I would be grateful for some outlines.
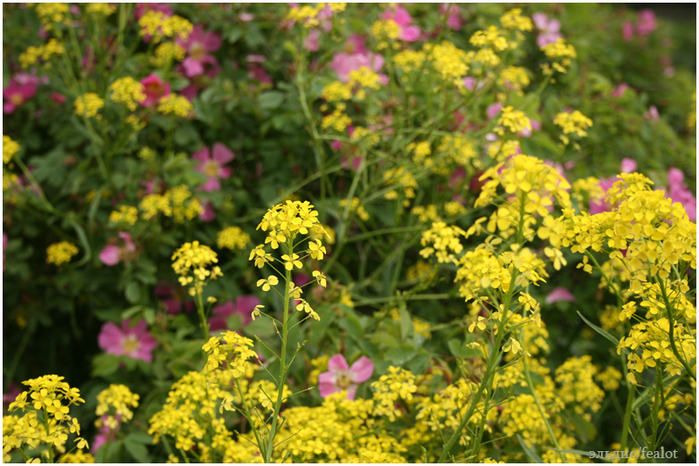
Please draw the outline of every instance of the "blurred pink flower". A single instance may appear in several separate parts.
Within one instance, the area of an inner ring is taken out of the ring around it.
[[[439,9],[440,13],[444,15],[445,14],[449,13],[447,20],[447,26],[452,29],[457,30],[461,30],[463,23],[461,15],[461,8],[457,4],[441,3]]]
[[[696,199],[692,192],[687,187],[684,183],[684,175],[682,171],[676,168],[670,168],[668,172],[668,184],[669,188],[665,191],[665,197],[669,198],[674,202],[678,202],[682,204],[688,216],[689,220],[695,222],[697,210],[696,205]]]
[[[221,46],[221,40],[218,34],[211,31],[204,33],[202,26],[196,25],[186,40],[177,39],[177,44],[183,47],[188,53],[182,64],[186,76],[190,78],[195,76],[204,74],[205,70],[205,64],[217,66],[218,64],[216,58],[207,53],[217,51]]]
[[[118,242],[118,238],[111,238],[109,243],[112,243],[104,248],[99,255],[99,258],[102,263],[108,266],[113,266],[122,261],[127,260],[132,257],[134,252],[136,251],[136,247],[132,240],[131,235],[127,232],[121,232],[117,235],[124,242],[120,247],[113,243]]]
[[[319,49],[319,41],[321,30],[319,29],[314,29],[310,31],[304,43],[304,47],[309,51],[314,52]]]
[[[659,118],[659,113],[656,107],[655,106],[651,106],[648,111],[644,113],[644,117],[649,120],[654,121],[658,121],[660,117]]]
[[[365,382],[372,376],[373,372],[374,366],[371,360],[364,355],[349,368],[344,356],[337,354],[330,358],[328,362],[328,371],[319,375],[319,390],[322,397],[326,397],[334,393],[346,390],[348,399],[353,400],[359,383]]]
[[[4,113],[8,114],[13,113],[16,108],[21,105],[36,94],[37,88],[37,84],[33,82],[28,82],[24,84],[20,84],[13,79],[3,91],[3,96],[6,102],[4,104],[3,109]]]
[[[171,314],[175,314],[182,311],[183,303],[186,312],[191,312],[195,306],[192,301],[184,301],[183,297],[179,295],[175,287],[164,284],[154,286],[154,294],[160,298],[165,306],[167,312]]]
[[[204,222],[209,222],[213,221],[216,217],[216,213],[213,207],[213,203],[209,200],[198,199],[200,202],[204,210],[200,215],[199,213],[199,218]]]
[[[141,84],[145,87],[144,91],[146,98],[139,104],[145,107],[151,107],[157,104],[162,97],[171,93],[170,88],[170,84],[166,82],[156,74],[152,73],[141,81]]]
[[[540,122],[536,120],[530,119],[531,129],[530,128],[526,128],[523,130],[518,134],[520,137],[524,137],[526,138],[531,137],[533,131],[537,131],[541,130],[541,124]]]
[[[170,6],[166,3],[138,3],[135,9],[135,15],[138,20],[149,10],[162,12],[165,16],[169,17],[173,15],[173,12]]]
[[[649,9],[645,9],[638,12],[637,24],[636,28],[637,32],[641,35],[648,35],[656,29],[657,25],[656,19],[655,15],[653,11]]]
[[[120,424],[120,420],[121,416],[118,414],[116,414],[115,418],[117,422],[117,426],[113,429],[104,423],[108,417],[107,415],[103,415],[102,418],[103,424],[99,429],[99,433],[95,437],[92,443],[90,450],[93,454],[97,452],[101,446],[108,442],[112,442],[116,436],[114,434],[119,430]]]
[[[621,164],[621,172],[624,173],[631,173],[636,171],[637,169],[637,163],[634,159],[628,158],[623,158]]]
[[[633,25],[630,21],[625,21],[622,26],[622,31],[623,39],[627,42],[628,42],[632,40],[634,35]]]
[[[619,178],[615,177],[614,178],[600,179],[599,184],[605,194],[600,198],[595,199],[591,198],[589,201],[589,213],[593,215],[604,212],[610,211],[611,207],[605,199],[607,190],[611,188],[615,182],[619,180]]]
[[[533,21],[540,32],[536,41],[538,46],[542,47],[548,44],[555,44],[559,38],[563,38],[562,34],[560,34],[560,22],[555,19],[548,19],[546,14],[540,12],[532,14]]]
[[[208,320],[211,331],[224,330],[228,328],[227,322],[227,318],[232,315],[239,315],[243,326],[248,325],[251,321],[251,314],[255,307],[262,303],[255,295],[241,295],[234,301],[229,301],[223,304],[214,307],[211,312],[212,316]]]
[[[103,325],[98,337],[98,346],[108,354],[119,355],[125,355],[136,359],[140,359],[148,362],[152,362],[152,351],[157,345],[157,341],[148,333],[146,321],[142,320],[134,327],[130,327],[130,320],[125,320],[120,327],[110,321]]]
[[[3,394],[3,408],[6,409],[9,404],[15,401],[17,396],[20,395],[21,391],[20,387],[16,384],[14,382],[10,382],[8,386],[8,392]]]
[[[349,73],[362,67],[367,67],[373,71],[378,73],[382,68],[385,61],[383,56],[368,52],[362,53],[354,53],[350,54],[344,53],[339,53],[334,56],[330,66],[337,74],[339,79],[344,82],[349,82]],[[382,76],[382,81],[387,81],[387,77]]]
[[[404,41],[413,42],[419,38],[421,32],[418,26],[411,25],[413,17],[398,3],[394,8],[388,7],[380,16],[381,19],[388,20],[392,20],[397,23],[401,30],[399,38]]]
[[[621,98],[626,90],[630,88],[630,86],[629,85],[625,83],[621,83],[611,94],[612,97]]]
[[[208,147],[203,148],[193,154],[191,158],[201,163],[195,169],[203,173],[207,176],[207,182],[199,188],[199,190],[209,192],[216,191],[221,189],[219,178],[228,179],[232,173],[232,169],[223,166],[235,158],[235,154],[222,143],[216,143],[213,148],[213,157],[211,157],[211,153]]]
[[[567,289],[563,287],[557,287],[550,292],[545,299],[545,303],[549,304],[561,301],[573,302],[576,300],[572,293]]]
[[[248,77],[255,80],[259,81],[260,83],[267,84],[273,87],[273,81],[262,64],[266,61],[266,57],[262,55],[251,54],[247,56],[247,61]]]
[[[250,13],[241,13],[239,16],[240,20],[243,22],[248,22],[253,20],[254,19],[254,15]]]
[[[488,119],[493,119],[499,113],[503,107],[503,103],[499,102],[489,105],[486,110],[486,114]]]
[[[52,100],[60,104],[62,104],[66,102],[66,97],[63,95],[59,93],[55,92],[53,92],[50,97],[51,99]]]

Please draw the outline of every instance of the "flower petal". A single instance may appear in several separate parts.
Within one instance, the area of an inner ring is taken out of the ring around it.
[[[367,356],[362,356],[351,366],[350,371],[354,376],[352,380],[353,382],[360,383],[364,382],[372,376],[374,367],[373,363]]]
[[[213,159],[221,165],[225,164],[229,162],[235,158],[235,154],[222,143],[216,143],[213,148]]]
[[[210,153],[210,151],[208,147],[203,147],[203,148],[196,152],[192,154],[192,159],[201,162],[202,164],[207,162],[211,160]]]
[[[347,370],[349,367],[343,355],[337,354],[330,358],[328,362],[328,368],[330,372],[334,372],[338,370]]]

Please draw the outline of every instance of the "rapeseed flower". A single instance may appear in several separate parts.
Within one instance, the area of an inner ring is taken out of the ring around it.
[[[64,241],[52,244],[47,249],[47,258],[46,262],[50,264],[51,263],[58,265],[69,262],[74,255],[78,254],[79,250],[74,244],[67,241]]]

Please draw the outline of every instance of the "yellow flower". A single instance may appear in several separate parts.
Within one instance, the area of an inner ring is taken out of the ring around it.
[[[172,93],[161,98],[156,110],[164,114],[173,114],[185,118],[189,116],[193,109],[193,105],[183,96]]]
[[[581,112],[576,110],[571,113],[563,112],[556,115],[554,119],[554,124],[558,125],[566,135],[573,133],[580,137],[583,137],[587,135],[586,129],[590,128],[593,124],[592,120],[583,115]]]
[[[250,236],[239,227],[233,226],[220,231],[217,236],[217,245],[219,249],[226,248],[230,249],[232,251],[236,249],[244,249],[250,241]]]
[[[51,263],[58,265],[69,262],[74,255],[78,254],[79,250],[74,244],[67,241],[64,241],[52,244],[47,249],[47,263]]]
[[[9,136],[3,134],[3,163],[7,164],[11,161],[12,157],[20,150],[20,146],[17,142],[12,140]]]
[[[138,103],[146,99],[145,90],[144,86],[142,84],[131,77],[119,78],[111,84],[109,88],[112,92],[111,97],[112,101],[124,104],[128,109],[132,111],[136,109]]]
[[[191,283],[195,283],[190,289],[190,295],[201,293],[203,286],[206,281],[222,276],[221,268],[215,265],[209,270],[209,266],[218,262],[216,253],[207,246],[200,245],[198,241],[184,243],[174,254],[171,259],[173,262],[172,266],[176,274],[180,275],[179,281],[184,286]]]
[[[74,103],[75,107],[75,113],[80,116],[84,116],[88,118],[95,117],[104,105],[104,100],[94,93],[87,93],[78,97],[77,97]]]
[[[279,281],[278,277],[271,275],[266,279],[262,279],[258,280],[256,286],[258,287],[262,287],[263,291],[269,291],[271,287],[276,285],[280,282]]]
[[[531,130],[531,123],[529,119],[522,111],[516,110],[511,106],[502,107],[502,114],[498,121],[498,124],[507,128],[512,132],[516,134],[526,129]],[[503,136],[504,132],[503,128],[496,128],[494,131]]]

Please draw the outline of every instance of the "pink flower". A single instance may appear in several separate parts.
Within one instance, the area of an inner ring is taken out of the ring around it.
[[[208,321],[211,331],[223,330],[228,329],[227,318],[232,315],[239,315],[243,326],[249,325],[251,318],[251,314],[255,307],[261,303],[259,299],[253,295],[241,295],[235,301],[229,301],[223,304],[214,307],[211,312],[212,314]]]
[[[611,210],[612,206],[609,205],[605,199],[606,193],[613,185],[620,178],[614,177],[615,178],[600,179],[599,184],[605,194],[601,198],[589,200],[589,213],[593,215]]]
[[[328,371],[319,375],[319,390],[322,397],[326,397],[334,393],[346,390],[348,399],[353,400],[357,389],[357,384],[367,381],[372,375],[374,366],[371,360],[364,355],[349,368],[344,356],[339,354],[332,356],[328,362]]]
[[[368,52],[363,53],[355,53],[351,54],[343,53],[339,53],[334,56],[330,66],[337,74],[339,79],[344,82],[349,82],[349,73],[362,67],[367,67],[373,71],[378,73],[381,69],[385,61],[383,56]]]
[[[273,80],[269,75],[266,70],[261,64],[266,61],[266,57],[261,55],[251,54],[246,57],[247,59],[248,77],[255,80],[259,81],[260,83],[267,84],[273,87]]]
[[[635,160],[628,158],[623,158],[621,164],[621,172],[624,173],[631,173],[636,171],[637,169],[637,163]]]
[[[541,130],[541,124],[540,122],[536,120],[530,119],[531,129],[530,128],[526,128],[523,130],[518,134],[521,137],[527,137],[525,138],[531,137],[533,131],[537,131]]]
[[[401,30],[399,38],[404,41],[413,42],[419,38],[421,32],[418,26],[411,25],[413,17],[400,5],[396,5],[393,9],[389,7],[380,16],[381,19],[388,20],[392,20],[397,23]]]
[[[629,85],[625,83],[621,83],[611,94],[612,97],[621,98],[626,90],[630,88],[630,86]]]
[[[223,166],[235,158],[235,154],[222,143],[216,143],[213,148],[213,157],[211,157],[209,148],[205,147],[196,152],[192,155],[192,159],[199,161],[200,165],[195,169],[207,175],[207,182],[199,188],[202,191],[211,192],[216,191],[221,189],[219,178],[228,179],[232,173],[232,169]]]
[[[460,30],[462,28],[462,24],[461,9],[458,5],[454,4],[442,3],[440,6],[439,10],[441,14],[446,14],[448,10],[449,15],[447,19],[447,26],[452,29],[456,30]]]
[[[630,42],[633,38],[634,34],[633,25],[630,21],[625,21],[622,26],[622,32],[623,38],[626,42]]]
[[[144,91],[146,98],[139,104],[145,107],[151,107],[157,104],[162,97],[171,93],[170,88],[170,84],[165,82],[157,75],[153,73],[142,80],[141,83],[144,87]]]
[[[204,200],[200,199],[200,203],[202,204],[204,210],[200,215],[199,213],[199,218],[204,222],[209,222],[213,221],[216,217],[216,213],[213,207],[213,203],[209,200]]]
[[[204,65],[208,64],[216,66],[218,65],[216,58],[206,52],[216,52],[221,46],[221,40],[218,34],[211,31],[204,33],[202,26],[196,25],[186,40],[178,39],[177,44],[181,46],[187,50],[188,55],[182,63],[186,76],[190,78],[199,75],[204,74],[205,70]]]
[[[132,257],[136,250],[136,246],[133,242],[130,234],[126,232],[119,232],[118,237],[122,239],[124,244],[120,246],[113,244],[106,246],[99,255],[99,258],[102,263],[108,266],[113,266],[122,261],[128,260]],[[114,243],[119,240],[115,238],[111,238],[109,243]]]
[[[3,394],[3,406],[5,410],[9,404],[15,401],[17,396],[21,394],[21,389],[14,382],[10,382],[8,388],[8,392]]]
[[[254,19],[254,15],[250,13],[242,13],[239,15],[239,19],[243,22],[248,22],[253,20]]]
[[[168,17],[172,16],[173,12],[170,6],[166,3],[138,3],[135,10],[135,15],[137,19],[140,19],[146,12],[150,10],[155,11],[159,11]]]
[[[24,84],[20,84],[13,79],[3,91],[3,96],[6,101],[4,104],[3,109],[4,113],[8,114],[13,113],[16,108],[21,105],[36,94],[37,86],[34,82],[28,82]]]
[[[659,119],[659,113],[656,107],[655,106],[651,106],[648,111],[644,113],[644,117],[648,120],[654,121],[658,121]]]
[[[308,36],[304,42],[304,47],[309,51],[314,52],[319,49],[319,41],[321,30],[317,29],[313,29],[308,35]]]
[[[108,322],[103,325],[98,338],[98,343],[99,347],[109,354],[118,355],[125,355],[136,359],[140,359],[148,362],[152,362],[152,351],[158,343],[148,332],[146,322],[142,319],[135,327],[130,327],[130,320],[126,320],[122,323],[121,328],[112,322]]]
[[[656,29],[657,25],[655,15],[653,11],[649,9],[638,11],[637,30],[640,35],[648,35]]]
[[[548,304],[561,301],[573,302],[576,300],[572,293],[568,289],[561,287],[557,287],[550,292],[545,299],[545,303]]]
[[[560,29],[560,22],[555,19],[550,19],[543,13],[539,12],[533,14],[532,17],[533,21],[540,32],[537,38],[537,45],[540,47],[550,44],[556,43],[559,38],[563,38],[559,31]]]
[[[59,93],[53,92],[50,97],[52,100],[60,104],[62,104],[66,102],[66,97],[63,95]]]
[[[486,112],[488,119],[494,119],[501,110],[503,106],[503,103],[499,102],[497,103],[491,104],[491,105],[487,107]]]
[[[120,426],[120,420],[121,416],[118,414],[116,414],[115,419],[117,422],[117,426],[113,429],[105,423],[108,417],[107,415],[103,415],[102,418],[103,423],[99,430],[99,433],[96,435],[91,447],[91,451],[93,454],[97,452],[101,446],[108,442],[114,441],[115,436],[114,434],[119,430]]]
[[[676,168],[671,168],[668,172],[668,182],[669,188],[665,193],[665,197],[669,198],[674,202],[678,202],[682,204],[688,216],[689,220],[695,222],[697,210],[696,205],[696,199],[692,192],[687,188],[683,181],[684,179],[684,175],[682,171]]]
[[[154,294],[162,299],[162,302],[165,306],[167,312],[171,314],[175,314],[182,311],[183,303],[186,312],[191,312],[194,308],[194,303],[191,301],[186,301],[178,294],[176,289],[169,285],[161,285],[163,284],[154,287]]]

